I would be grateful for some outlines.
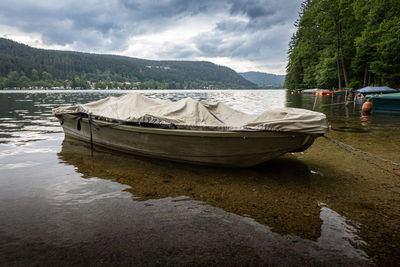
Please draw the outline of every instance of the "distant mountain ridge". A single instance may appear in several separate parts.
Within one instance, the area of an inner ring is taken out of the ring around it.
[[[279,75],[267,73],[250,71],[252,72],[248,72],[238,73],[243,77],[249,81],[254,83],[261,87],[278,87],[283,88],[283,86],[285,79],[285,75]]]
[[[77,78],[83,81],[112,81],[138,83],[147,82],[163,86],[170,89],[183,88],[255,88],[255,84],[247,80],[230,68],[203,61],[159,61],[112,55],[96,54],[67,51],[48,50],[35,48],[0,37],[0,82],[3,82],[3,87],[15,87],[22,78],[26,83],[43,80],[50,81],[56,81],[72,80]]]

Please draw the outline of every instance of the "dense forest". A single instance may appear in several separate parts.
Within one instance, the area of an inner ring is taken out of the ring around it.
[[[230,68],[208,62],[194,61],[155,61],[121,56],[84,53],[76,52],[37,49],[0,37],[0,88],[27,87],[75,87],[87,88],[91,86],[97,88],[154,88],[159,89],[192,88],[253,88],[257,86],[245,79]]]
[[[239,73],[241,75],[246,79],[254,83],[263,88],[283,88],[283,86],[285,79],[285,75],[279,75],[267,73],[250,71],[251,72],[247,72]]]
[[[400,88],[400,0],[307,0],[302,3],[300,14],[300,18],[295,24],[297,31],[292,37],[289,47],[289,59],[285,84],[286,88],[292,89],[299,88],[358,88],[370,85],[386,85],[396,88]]]

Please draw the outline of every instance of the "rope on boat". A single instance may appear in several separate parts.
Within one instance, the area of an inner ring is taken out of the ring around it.
[[[98,132],[100,129],[100,127],[108,127],[112,128],[120,125],[120,123],[116,123],[103,125],[100,125],[95,122],[90,114],[87,114],[88,121],[90,134],[90,139],[91,155],[93,156],[94,147],[93,140],[92,125],[96,127],[95,128]]]
[[[90,114],[88,114],[89,127],[90,135],[90,142],[91,152],[91,156],[93,156],[93,152],[94,148],[93,141],[92,129],[91,125],[94,123],[92,119]]]
[[[395,166],[400,167],[400,163],[394,162],[390,160],[386,159],[362,150],[351,146],[329,137],[323,135],[324,138],[329,141],[346,151],[360,159],[361,159],[372,165],[373,165],[378,168],[386,171],[397,176],[400,176],[400,174],[387,169],[365,157],[365,156],[378,160],[382,161],[388,164],[391,164]]]
[[[80,113],[79,114],[75,114],[75,116],[71,119],[67,119],[60,115],[55,116],[60,120],[60,124],[63,125],[65,121],[77,121],[77,129],[81,131],[81,124],[82,118],[87,118],[88,120],[90,136],[90,140],[91,154],[93,157],[94,146],[93,139],[92,124],[95,128],[95,130],[99,131],[101,127],[113,128],[114,127],[121,125],[121,123],[119,122],[109,124],[101,125],[100,125],[95,122],[90,114],[86,114]]]

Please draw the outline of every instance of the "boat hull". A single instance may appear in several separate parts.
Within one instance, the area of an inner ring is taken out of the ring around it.
[[[337,91],[333,91],[333,94],[336,95],[343,95],[343,96],[347,93],[343,90],[339,90]]]
[[[69,114],[57,115],[64,130],[65,135],[71,137],[103,147],[128,153],[150,157],[197,164],[233,167],[246,167],[256,165],[286,153],[303,151],[312,145],[316,135],[308,134],[279,132],[235,132],[207,131],[172,129],[164,129],[123,125],[115,126],[111,123],[97,120],[89,124],[88,118],[82,118]]]
[[[373,96],[370,98],[372,103],[372,111],[375,113],[391,113],[400,114],[400,93],[394,93],[392,94],[387,94],[383,95]]]

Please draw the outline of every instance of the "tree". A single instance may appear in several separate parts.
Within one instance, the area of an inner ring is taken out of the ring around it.
[[[42,73],[42,79],[46,81],[51,81],[53,78],[51,74],[45,71]]]
[[[299,20],[295,23],[297,30],[289,44],[289,58],[285,86],[290,89],[308,87],[350,87],[357,87],[370,84],[381,85],[400,86],[400,22],[400,0],[381,0],[377,1],[363,0],[308,0],[303,2]]]
[[[26,88],[30,86],[31,84],[31,80],[23,73],[21,73],[21,75],[18,81],[18,86],[24,88]]]
[[[39,75],[37,70],[36,69],[32,69],[31,74],[31,80],[34,81],[38,81],[39,79]]]
[[[18,87],[19,85],[19,75],[17,71],[11,71],[8,75],[6,80],[5,81],[5,87],[7,88]]]

